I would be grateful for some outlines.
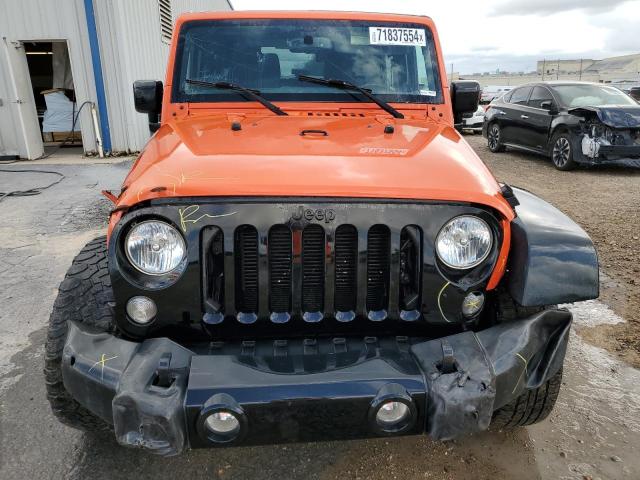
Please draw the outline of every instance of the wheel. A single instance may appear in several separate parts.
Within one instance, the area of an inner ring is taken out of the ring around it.
[[[546,419],[553,409],[557,400],[561,385],[562,379],[562,369],[561,369],[538,389],[526,391],[521,395],[508,404],[494,412],[491,424],[491,428],[502,429],[508,429],[535,424]]]
[[[103,431],[111,429],[104,421],[94,415],[74,400],[66,390],[63,383],[61,367],[62,354],[67,334],[67,322],[71,320],[88,325],[103,331],[111,331],[114,325],[111,305],[114,301],[108,269],[106,237],[102,236],[90,241],[74,259],[64,279],[60,285],[50,318],[46,343],[44,373],[48,400],[54,414],[62,423],[75,428],[88,431]]]
[[[577,165],[574,159],[574,150],[570,135],[569,133],[564,132],[553,135],[551,146],[551,159],[554,165],[558,170],[567,171],[574,169]]]
[[[496,123],[492,123],[489,127],[487,136],[488,140],[488,147],[490,151],[496,153],[505,151],[505,147],[501,141],[501,130],[500,126]]]

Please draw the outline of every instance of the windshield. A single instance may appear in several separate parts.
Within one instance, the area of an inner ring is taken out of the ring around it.
[[[387,102],[443,103],[432,34],[425,25],[358,21],[328,20],[230,20],[194,21],[183,24],[179,35],[173,81],[172,102],[207,102],[240,101],[246,99],[241,92],[230,90],[215,90],[187,82],[193,80],[208,82],[226,82],[258,90],[265,99],[281,101],[319,101],[352,102],[356,99],[367,101],[361,93],[336,89],[329,86],[300,81],[297,76],[304,75],[345,81],[372,91],[377,97]]]
[[[553,88],[559,96],[562,104],[569,108],[574,108],[590,106],[625,105],[637,105],[628,95],[616,88],[596,85],[558,85]]]

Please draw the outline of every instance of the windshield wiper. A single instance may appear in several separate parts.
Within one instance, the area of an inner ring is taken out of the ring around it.
[[[289,115],[274,104],[262,97],[260,91],[258,90],[246,88],[239,85],[227,82],[210,82],[190,79],[186,79],[185,82],[189,84],[210,88],[233,90],[246,94],[249,97],[258,102],[274,113],[281,116],[286,116]]]
[[[363,88],[349,82],[343,80],[327,79],[304,75],[298,75],[298,80],[333,87],[339,89],[356,91],[360,93],[376,104],[381,108],[394,117],[402,119],[404,115],[387,103],[377,97],[371,93],[371,90]]]

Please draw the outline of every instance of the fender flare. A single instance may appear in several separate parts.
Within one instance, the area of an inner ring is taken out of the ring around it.
[[[511,223],[511,249],[508,264],[508,274],[506,278],[506,286],[513,299],[522,306],[542,306],[594,299],[599,296],[599,267],[597,253],[592,241],[583,229],[567,216],[547,202],[525,190],[513,188],[514,193],[520,204],[515,209],[517,216]]]

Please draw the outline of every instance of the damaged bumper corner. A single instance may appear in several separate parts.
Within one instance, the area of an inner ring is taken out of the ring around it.
[[[122,445],[145,448],[161,455],[174,455],[188,448],[242,444],[246,445],[425,433],[440,441],[488,428],[493,412],[527,390],[538,388],[560,369],[564,360],[572,316],[567,310],[548,310],[527,318],[495,326],[479,332],[466,332],[433,340],[387,337],[282,340],[266,343],[256,342],[218,343],[186,348],[166,338],[152,339],[139,343],[126,341],[105,333],[95,333],[78,324],[70,323],[62,364],[64,386],[75,399],[93,413],[113,425],[117,440]],[[209,414],[221,410],[234,413],[239,420],[238,434],[223,441],[207,433],[203,426]],[[387,401],[398,401],[408,406],[409,418],[400,428],[388,430],[376,423],[376,410]]]
[[[617,162],[640,159],[640,144],[634,145],[614,145],[610,143],[605,139],[595,138],[587,134],[583,134],[581,144],[581,149],[584,156],[590,161],[594,163]]]

